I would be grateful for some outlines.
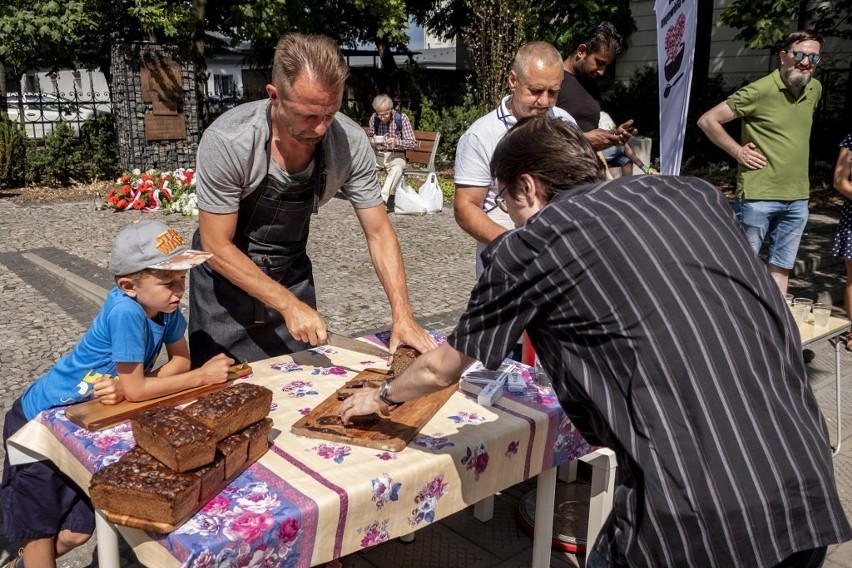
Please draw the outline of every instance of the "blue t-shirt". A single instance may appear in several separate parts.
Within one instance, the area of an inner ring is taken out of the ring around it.
[[[51,407],[69,405],[94,397],[93,383],[102,378],[118,376],[116,363],[144,363],[145,373],[150,372],[163,345],[174,343],[183,337],[187,324],[180,310],[170,313],[160,313],[156,321],[148,317],[137,301],[125,294],[116,286],[109,293],[105,303],[93,321],[90,328],[69,354],[65,355],[45,374],[32,383],[22,397],[22,406],[27,419],[31,420],[40,412]]]

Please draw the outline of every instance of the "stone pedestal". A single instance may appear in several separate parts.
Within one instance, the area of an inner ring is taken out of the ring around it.
[[[144,171],[153,168],[167,170],[183,167],[194,167],[200,133],[194,70],[190,55],[174,46],[145,43],[113,45],[111,56],[111,86],[121,165],[126,170],[138,168]]]

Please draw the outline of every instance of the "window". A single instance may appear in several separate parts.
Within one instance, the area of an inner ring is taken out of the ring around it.
[[[213,75],[214,83],[214,95],[218,97],[231,97],[235,96],[235,83],[233,75],[215,74]]]

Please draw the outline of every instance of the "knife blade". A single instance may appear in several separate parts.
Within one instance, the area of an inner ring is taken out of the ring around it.
[[[327,332],[327,345],[383,358],[387,358],[392,355],[387,349],[374,344],[358,340],[347,336],[332,332]]]

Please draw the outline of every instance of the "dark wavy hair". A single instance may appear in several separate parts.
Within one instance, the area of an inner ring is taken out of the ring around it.
[[[324,87],[343,87],[349,73],[349,68],[339,47],[331,38],[321,35],[307,35],[299,33],[289,32],[281,37],[276,45],[272,71],[272,83],[277,89],[285,88],[284,94],[288,94],[293,83],[302,75],[306,75]]]
[[[788,51],[794,44],[805,41],[816,41],[822,48],[823,44],[823,36],[814,30],[799,30],[790,33],[784,37],[780,44],[780,51]]]
[[[506,193],[515,198],[519,192],[517,181],[522,174],[529,174],[543,182],[545,198],[549,201],[556,192],[579,184],[592,183],[605,179],[603,166],[591,145],[577,126],[562,119],[543,116],[524,117],[504,136],[495,149],[490,165],[492,175],[504,184]]]
[[[572,53],[576,53],[581,44],[585,44],[588,53],[598,53],[604,51],[608,51],[614,56],[619,54],[623,49],[623,40],[612,23],[606,21],[585,28],[578,34],[572,38],[570,47]]]

